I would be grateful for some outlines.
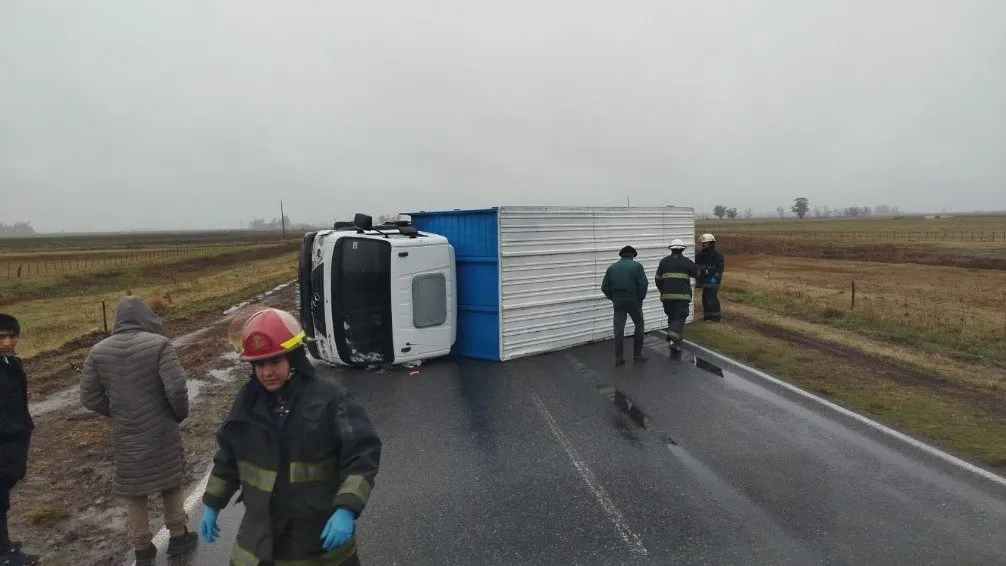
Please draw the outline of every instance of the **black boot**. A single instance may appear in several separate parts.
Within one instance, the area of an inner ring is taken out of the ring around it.
[[[136,566],[154,566],[157,553],[157,548],[151,543],[145,550],[134,550]]]
[[[170,537],[168,547],[166,553],[169,557],[176,557],[189,551],[197,545],[198,541],[198,537],[195,533],[191,532],[186,529],[185,533],[176,537]]]

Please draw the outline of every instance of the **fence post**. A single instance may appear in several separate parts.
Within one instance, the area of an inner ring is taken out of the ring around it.
[[[102,308],[103,323],[104,329],[105,334],[108,335],[108,324],[107,319],[106,302],[102,300],[101,304]]]
[[[851,310],[855,311],[854,310],[855,308],[856,290],[856,285],[854,280],[853,279],[851,286]]]

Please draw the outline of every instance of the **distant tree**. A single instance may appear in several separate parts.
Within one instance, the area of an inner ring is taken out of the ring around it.
[[[753,216],[753,211],[751,208],[747,208],[744,212],[744,217],[747,219],[751,219]]]
[[[872,216],[873,213],[870,207],[862,207],[861,210],[861,215],[865,217]]]
[[[703,220],[709,220],[711,215],[707,212],[703,212],[698,214],[698,219]]]
[[[827,206],[823,206],[821,209],[821,216],[825,218],[830,218],[832,215],[833,211]]]
[[[791,207],[791,211],[797,215],[799,219],[803,219],[809,209],[809,200],[804,197],[797,197],[795,200],[795,204]]]
[[[726,213],[728,208],[723,205],[716,205],[714,208],[713,213],[715,216],[722,220]]]
[[[399,214],[392,215],[379,215],[376,221],[380,224],[394,222],[399,220]]]
[[[727,209],[726,212],[727,217],[731,219],[735,219],[738,215],[737,209],[734,207],[730,207],[732,208]]]
[[[784,218],[785,210],[782,206],[778,206],[776,210],[776,212],[780,219]]]
[[[29,222],[18,222],[11,224],[7,224],[3,222],[0,222],[0,234],[11,235],[32,235],[36,232]]]

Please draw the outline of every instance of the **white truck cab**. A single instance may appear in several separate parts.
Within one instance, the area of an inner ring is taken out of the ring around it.
[[[308,348],[311,356],[326,363],[353,366],[400,364],[447,355],[456,340],[457,314],[457,293],[454,249],[445,237],[419,231],[406,221],[374,226],[371,217],[357,213],[353,222],[336,222],[334,228],[306,234],[302,243],[297,294],[299,316],[308,338]]]

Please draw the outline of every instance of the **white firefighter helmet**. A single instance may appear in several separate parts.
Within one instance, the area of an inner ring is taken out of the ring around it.
[[[714,242],[716,241],[714,236],[710,233],[706,233],[701,235],[699,239],[701,243],[705,243]]]
[[[683,250],[687,247],[685,243],[680,239],[673,239],[668,247],[668,248],[672,250]]]

